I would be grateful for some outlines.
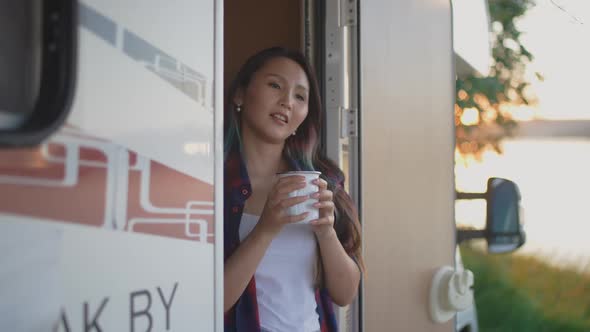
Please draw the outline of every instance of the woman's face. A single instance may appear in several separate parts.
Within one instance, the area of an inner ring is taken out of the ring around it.
[[[292,134],[293,134],[305,119],[308,113],[309,83],[306,74],[299,64],[288,58],[278,57],[269,60],[254,74],[247,88],[238,90],[234,99],[234,103],[241,106],[242,127],[241,129],[244,134],[248,131],[260,139],[272,143],[282,143]]]

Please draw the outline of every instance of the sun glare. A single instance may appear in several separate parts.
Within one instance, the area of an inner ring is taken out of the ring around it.
[[[462,124],[466,126],[474,125],[478,124],[480,119],[478,110],[475,108],[468,108],[464,109],[460,119]]]

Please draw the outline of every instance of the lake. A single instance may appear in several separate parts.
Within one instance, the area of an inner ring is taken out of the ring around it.
[[[538,256],[553,264],[574,266],[578,269],[590,272],[590,139],[580,138],[519,138],[505,141],[503,145],[504,153],[500,155],[490,152],[483,153],[481,162],[473,160],[464,161],[458,158],[455,168],[457,190],[465,192],[485,192],[487,177],[503,177],[516,182],[520,189],[524,211],[524,225],[527,236],[527,242],[516,253]],[[458,224],[472,225],[482,229],[485,225],[485,201],[456,201],[456,219]]]

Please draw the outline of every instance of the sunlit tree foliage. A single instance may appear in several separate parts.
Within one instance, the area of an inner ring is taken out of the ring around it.
[[[521,32],[517,27],[517,22],[534,4],[534,0],[488,0],[491,25],[492,43],[492,61],[489,76],[470,75],[456,78],[456,103],[455,108],[456,142],[458,151],[463,154],[472,154],[477,155],[486,149],[491,149],[501,152],[501,140],[514,134],[517,124],[510,115],[510,111],[515,107],[534,103],[535,99],[524,76],[526,66],[534,57],[521,42]]]

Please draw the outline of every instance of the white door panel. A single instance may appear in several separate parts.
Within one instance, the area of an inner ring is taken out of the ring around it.
[[[360,3],[360,45],[361,103],[360,107],[361,169],[361,204],[364,238],[364,252],[368,273],[364,285],[364,325],[366,331],[381,331],[385,330],[438,332],[454,330],[452,320],[443,324],[433,324],[428,315],[428,293],[434,272],[441,266],[453,265],[454,245],[453,201],[454,197],[453,153],[454,146],[453,95],[454,84],[450,1],[434,0],[416,2],[411,0],[393,1],[365,0]]]
[[[213,109],[212,94],[213,89],[214,43],[213,2],[169,5],[155,2],[140,4],[98,1],[80,5],[79,64],[77,90],[68,123],[92,135],[115,142],[208,183],[213,184]],[[194,12],[196,17],[182,19],[183,12]]]
[[[147,331],[223,331],[223,249],[222,245],[223,193],[223,84],[223,6],[221,1],[158,0],[134,1],[79,1],[77,82],[69,117],[63,127],[39,146],[0,150],[0,259],[0,295],[0,330],[13,331]]]

